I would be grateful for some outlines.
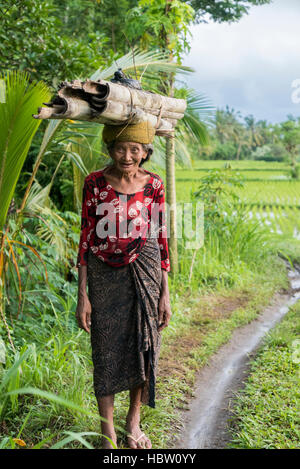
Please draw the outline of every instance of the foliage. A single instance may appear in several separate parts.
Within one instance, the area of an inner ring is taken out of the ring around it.
[[[128,42],[126,34],[127,26],[125,19],[128,11],[137,6],[138,0],[52,0],[55,7],[54,15],[61,20],[61,27],[63,34],[73,39],[80,40],[81,43],[90,43],[100,37],[101,49],[101,56],[107,58],[110,63],[113,57],[125,55],[131,46]],[[135,39],[139,38],[137,30],[135,34]],[[64,15],[60,14],[64,10]]]
[[[296,121],[288,119],[290,120],[281,123],[281,134],[280,134],[282,142],[290,156],[291,164],[295,168],[297,156],[299,156],[300,140],[300,120]]]
[[[31,142],[40,123],[40,121],[32,119],[32,115],[35,111],[38,105],[43,101],[49,99],[49,92],[46,86],[42,82],[29,84],[29,79],[28,74],[11,72],[1,76],[5,89],[5,102],[0,103],[0,152],[1,156],[0,165],[0,202],[1,206],[0,225],[0,229],[3,228],[11,200],[13,196],[16,184],[30,146]]]
[[[253,153],[252,151],[251,158],[252,158],[259,161],[287,161],[287,153],[284,147],[281,143],[273,143],[275,144],[269,143],[271,144],[260,146],[262,147],[257,147]]]
[[[180,61],[182,54],[190,49],[188,39],[189,31],[188,27],[194,17],[194,12],[191,6],[182,1],[178,0],[167,1],[165,0],[139,0],[137,6],[129,11],[127,15],[127,33],[131,43],[140,35],[141,47],[145,48],[152,47],[156,48],[158,47],[171,53]]]
[[[212,150],[210,155],[210,159],[215,160],[231,160],[235,159],[236,151],[236,146],[233,142],[229,141],[225,143],[223,143],[217,142]]]
[[[210,130],[211,144],[209,151],[205,153],[206,157],[210,157],[213,159],[253,159],[271,161],[286,161],[290,159],[292,165],[294,166],[299,155],[300,144],[299,143],[299,120],[293,119],[277,124],[268,124],[265,120],[255,121],[254,117],[250,115],[244,117],[238,112],[226,105],[225,109],[217,109],[215,115],[213,126]]]
[[[222,169],[216,169],[212,170],[202,178],[198,190],[192,193],[192,200],[196,201],[201,200],[204,205],[204,238],[211,250],[212,243],[217,251],[213,252],[221,262],[225,254],[228,263],[237,259],[250,262],[250,257],[257,258],[264,256],[273,249],[276,244],[276,236],[272,236],[267,227],[262,225],[259,220],[253,220],[249,215],[249,206],[241,201],[235,190],[243,187],[244,179],[239,172],[232,170],[229,164]]]
[[[30,79],[43,80],[49,85],[56,86],[59,81],[82,77],[82,72],[86,76],[105,62],[101,45],[106,42],[106,37],[100,32],[90,33],[88,30],[85,34],[85,41],[62,34],[62,23],[59,17],[55,16],[56,8],[51,0],[40,1],[36,0],[7,0],[0,2],[0,67],[3,71],[8,70],[21,70],[30,73]]]
[[[294,179],[300,179],[300,164],[298,164],[293,167],[292,166],[291,173],[291,177]]]
[[[85,386],[84,375],[77,371],[73,377],[77,390],[77,394],[70,388],[69,397],[64,397],[69,394],[64,387],[62,377],[65,372],[73,367],[73,372],[81,360],[84,366],[83,358],[74,348],[76,337],[73,333],[73,340],[67,339],[63,341],[56,334],[51,336],[48,330],[47,335],[46,352],[40,348],[38,342],[19,346],[17,351],[13,354],[8,350],[5,362],[5,369],[0,370],[0,422],[8,422],[5,426],[7,432],[9,426],[9,420],[25,413],[26,417],[21,423],[19,430],[11,429],[12,435],[1,440],[1,448],[15,448],[19,446],[29,446],[33,449],[39,449],[44,446],[48,447],[51,440],[55,442],[50,448],[57,449],[78,440],[85,448],[94,449],[82,436],[89,435],[101,436],[95,432],[71,432],[57,429],[51,433],[42,427],[52,419],[59,416],[63,421],[71,420],[76,421],[80,415],[95,419],[95,414],[77,402],[80,395],[79,386]],[[23,335],[33,337],[38,330],[43,335],[42,329],[47,321],[45,315],[42,319],[43,325],[37,326],[32,324],[34,332],[29,334],[28,328],[30,320],[23,329]],[[48,392],[54,379],[56,391]],[[60,433],[70,435],[67,437],[59,440]],[[44,411],[40,408],[43,402]]]
[[[189,34],[188,27],[194,19],[195,9],[197,21],[202,20],[207,16],[216,21],[237,21],[247,12],[250,6],[268,3],[270,0],[253,0],[212,2],[205,0],[184,1],[174,0],[170,4],[170,13],[165,15],[166,0],[47,0],[7,0],[0,2],[0,63],[2,70],[16,69],[28,71],[33,79],[42,79],[50,85],[56,86],[58,82],[67,78],[71,79],[80,77],[83,70],[87,77],[93,70],[127,52],[129,48],[136,46],[143,48],[151,47],[165,49],[164,36],[167,32],[169,36],[168,48],[179,58],[182,52],[189,49],[188,38]]]
[[[250,7],[256,5],[262,5],[270,3],[273,0],[220,0],[216,1],[206,0],[185,0],[193,7],[196,13],[196,18],[197,22],[206,22],[205,16],[216,22],[231,22],[240,20],[242,16],[248,13]]]
[[[224,209],[229,206],[232,206],[232,202],[238,200],[238,197],[233,190],[234,187],[242,187],[242,184],[239,173],[231,170],[230,165],[227,165],[223,170],[219,169],[210,170],[210,173],[203,177],[197,191],[193,194],[196,200],[200,197],[205,206],[205,230],[218,230],[219,227],[223,228],[226,215]]]

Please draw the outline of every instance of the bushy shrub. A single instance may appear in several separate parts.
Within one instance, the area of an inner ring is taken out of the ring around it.
[[[261,147],[257,147],[255,151],[251,153],[251,159],[253,159],[257,161],[275,161],[280,162],[287,161],[288,157],[286,150],[284,148],[281,144],[275,143],[273,144],[264,145]]]
[[[235,144],[231,142],[227,142],[222,144],[221,143],[217,143],[216,147],[212,153],[211,155],[211,159],[216,160],[232,160],[236,159],[236,155],[237,151]]]

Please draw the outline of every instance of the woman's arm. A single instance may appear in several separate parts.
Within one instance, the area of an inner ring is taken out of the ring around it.
[[[172,315],[170,303],[170,299],[168,283],[168,272],[164,269],[162,269],[162,276],[161,289],[158,309],[159,315],[159,325],[158,330],[160,331],[169,325],[170,320]]]
[[[89,246],[89,239],[91,230],[94,226],[95,217],[93,216],[94,212],[92,202],[93,194],[89,188],[87,177],[84,182],[82,193],[81,229],[77,260],[76,265],[78,269],[78,296],[76,312],[76,317],[79,327],[90,333],[91,312],[91,305],[87,293],[87,257]]]
[[[159,204],[158,218],[159,226],[158,243],[159,243],[161,259],[161,273],[162,271],[161,289],[159,303],[159,326],[158,330],[160,331],[169,325],[170,320],[172,313],[171,314],[170,299],[168,281],[168,272],[170,272],[170,267],[168,246],[167,237],[167,230],[165,218],[165,190],[163,181],[160,178],[161,185],[158,190],[158,194],[155,201]]]
[[[165,210],[165,190],[163,181],[160,179],[161,184],[159,188],[158,187],[158,192],[155,198],[155,201],[158,205],[158,226],[159,230],[158,235],[158,241],[160,249],[161,261],[161,268],[167,272],[170,272],[169,249],[168,251],[167,231]]]
[[[85,179],[82,191],[82,199],[81,222],[81,230],[78,251],[76,266],[78,269],[82,266],[87,266],[88,253],[90,242],[89,240],[92,232],[95,228],[95,212],[94,195],[91,188],[92,183],[88,175]]]
[[[78,296],[76,312],[76,317],[79,327],[84,329],[86,332],[90,333],[91,315],[91,305],[87,293],[87,267],[88,266],[84,265],[79,267],[78,274]]]

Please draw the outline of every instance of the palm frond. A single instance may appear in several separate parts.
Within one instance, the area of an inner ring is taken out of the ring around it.
[[[51,183],[47,184],[45,187],[41,187],[41,186],[36,180],[33,185],[31,187],[26,203],[25,207],[27,211],[38,212],[39,212],[41,206],[42,207],[49,207],[51,206],[51,202],[49,198],[49,195],[51,187]],[[38,206],[39,206],[38,210],[36,210],[37,205]]]
[[[58,258],[62,261],[66,261],[66,234],[67,226],[66,222],[57,212],[57,208],[53,203],[49,195],[53,181],[53,179],[47,186],[43,187],[36,181],[32,185],[26,201],[25,209],[28,216],[34,216],[38,215],[40,221],[36,231],[37,235],[51,246],[55,246]]]
[[[205,145],[209,143],[209,137],[207,129],[207,125],[211,123],[215,113],[215,108],[210,101],[205,95],[198,93],[194,90],[189,89],[186,90],[187,108],[183,118],[178,125],[178,134],[186,133],[190,137],[197,143],[201,145]]]
[[[184,66],[170,61],[168,54],[151,50],[149,51],[141,51],[137,48],[135,48],[125,55],[119,58],[115,62],[115,64],[110,66],[105,69],[98,69],[91,77],[92,80],[107,79],[113,76],[115,71],[120,67],[125,72],[131,71],[136,69],[140,74],[144,72],[145,76],[159,72],[187,74],[194,70],[190,67]]]
[[[12,71],[0,76],[5,85],[5,102],[0,104],[0,203],[1,207],[0,218],[0,228],[2,228],[5,222],[8,210],[15,188],[18,179],[32,140],[41,122],[31,117],[41,102],[46,101],[50,98],[50,92],[43,82],[29,84],[29,78],[27,73]]]
[[[102,134],[103,126],[98,124],[95,126],[92,122],[89,127],[85,126],[85,132],[79,132],[79,126],[76,127],[77,131],[73,130],[73,124],[69,124],[67,131],[68,139],[68,143],[66,151],[67,155],[72,159],[73,163],[74,200],[74,206],[77,210],[80,209],[82,190],[84,179],[90,172],[94,171],[105,164],[107,158],[105,154],[102,150]]]

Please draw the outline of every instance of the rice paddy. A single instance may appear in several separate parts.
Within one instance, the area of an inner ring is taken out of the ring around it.
[[[224,168],[229,162],[233,172],[242,181],[242,187],[235,188],[235,192],[239,198],[237,205],[237,210],[241,207],[249,212],[249,218],[255,218],[270,227],[270,231],[295,238],[300,240],[300,180],[290,179],[289,168],[286,164],[275,162],[235,161],[231,162],[218,161],[198,161],[195,165],[194,169],[187,169],[177,168],[176,173],[176,192],[177,202],[187,202],[191,201],[192,193],[197,190],[202,178],[206,176],[211,170]]]

